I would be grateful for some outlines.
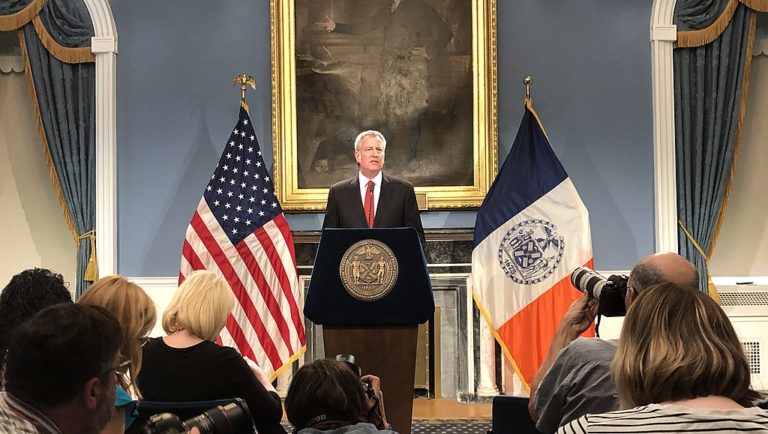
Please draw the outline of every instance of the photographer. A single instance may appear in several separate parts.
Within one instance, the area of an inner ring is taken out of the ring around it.
[[[671,283],[667,283],[643,290],[626,315],[612,371],[624,410],[583,416],[560,428],[559,433],[600,433],[604,432],[643,433],[662,432],[673,433],[732,433],[741,432],[768,433],[768,411],[754,406],[754,401],[760,396],[750,388],[750,367],[742,345],[724,311],[707,295],[693,288],[685,288]]]
[[[322,359],[303,366],[295,375],[291,383],[285,402],[285,407],[288,420],[295,427],[294,434],[345,433],[363,434],[368,433],[378,433],[397,434],[390,429],[386,419],[383,396],[378,377],[367,375],[360,377],[344,362],[327,359]],[[371,395],[366,393],[362,382],[370,382]]]
[[[617,348],[617,342],[595,338],[577,338],[592,324],[598,309],[597,301],[586,295],[574,301],[562,319],[555,333],[547,356],[535,375],[531,385],[529,412],[539,431],[545,434],[555,432],[558,427],[588,413],[602,413],[619,409],[619,399],[611,374],[611,363]],[[661,253],[645,257],[633,267],[628,280],[624,303],[627,309],[642,290],[661,283],[672,283],[686,287],[698,288],[698,272],[690,262],[676,253]]]

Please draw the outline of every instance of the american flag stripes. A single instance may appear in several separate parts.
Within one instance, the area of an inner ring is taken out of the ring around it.
[[[237,300],[234,308],[220,337],[222,343],[236,348],[245,356],[257,362],[262,369],[273,378],[305,351],[305,337],[299,300],[301,296],[297,275],[292,235],[274,191],[273,183],[268,172],[246,109],[241,105],[238,122],[233,130],[187,229],[182,254],[179,283],[195,270],[205,269],[215,272],[227,280]]]

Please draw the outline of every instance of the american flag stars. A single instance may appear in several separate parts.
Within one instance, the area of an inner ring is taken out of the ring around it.
[[[274,187],[266,170],[266,166],[252,127],[247,119],[241,118],[229,138],[227,151],[223,154],[204,193],[205,199],[219,223],[235,244],[256,229],[282,212],[274,192]],[[216,197],[225,194],[228,199],[226,203],[219,202]],[[218,189],[218,185],[228,185],[228,190]],[[259,216],[255,219],[245,218],[255,213]],[[246,140],[254,142],[243,145]]]
[[[185,236],[180,269],[180,283],[195,270],[208,269],[226,279],[237,300],[220,337],[223,345],[235,346],[240,353],[256,361],[268,375],[278,372],[295,358],[305,347],[306,342],[300,308],[298,304],[300,289],[296,269],[292,233],[279,205],[245,106],[241,106],[238,122],[230,134],[215,170],[192,217]]]

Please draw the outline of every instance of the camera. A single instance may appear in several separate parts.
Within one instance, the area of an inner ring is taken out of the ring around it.
[[[139,432],[142,434],[179,434],[188,433],[193,427],[197,427],[201,434],[235,434],[254,433],[255,430],[247,404],[240,398],[235,398],[234,402],[212,408],[197,416],[184,421],[180,420],[178,416],[170,413],[162,413],[151,416]]]
[[[335,356],[335,360],[343,362],[352,370],[359,379],[363,375],[360,367],[356,363],[355,356],[350,354],[339,354]],[[375,393],[372,387],[371,382],[366,380],[361,380],[362,387],[369,399],[375,399]]]
[[[625,297],[627,289],[627,277],[622,275],[612,275],[606,278],[593,270],[586,267],[579,267],[574,270],[571,275],[571,283],[578,289],[599,302],[598,314],[609,317],[615,317],[626,315]]]

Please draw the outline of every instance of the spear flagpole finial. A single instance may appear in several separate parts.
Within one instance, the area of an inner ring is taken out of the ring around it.
[[[526,76],[525,76],[523,80],[523,84],[525,85],[525,101],[527,102],[531,102],[531,93],[530,91],[533,80],[532,76],[528,75]]]

